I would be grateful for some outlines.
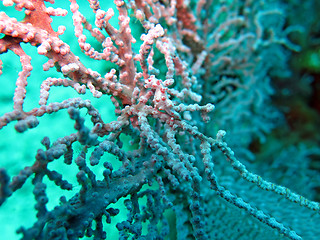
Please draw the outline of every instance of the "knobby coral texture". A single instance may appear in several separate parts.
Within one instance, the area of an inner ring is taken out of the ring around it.
[[[277,124],[285,121],[283,115],[270,101],[275,91],[272,84],[273,79],[289,78],[291,72],[287,65],[289,55],[300,50],[300,46],[290,39],[290,35],[303,31],[303,26],[290,25],[286,18],[287,6],[285,2],[270,0],[160,0],[116,0],[112,1],[78,0],[62,1],[46,0],[2,0],[0,16],[0,79],[3,92],[0,122],[1,131],[16,130],[1,138],[1,146],[10,146],[15,149],[10,155],[2,155],[0,165],[0,194],[2,234],[8,238],[35,239],[294,239],[320,239],[319,203],[314,200],[316,184],[311,183],[312,170],[306,163],[312,153],[319,154],[318,149],[302,145],[295,151],[293,146],[267,166],[257,160],[257,153],[251,145],[255,142],[264,143]],[[13,229],[5,226],[19,211],[24,224]],[[42,141],[31,144],[34,135],[41,135]],[[104,110],[112,105],[114,118]],[[286,175],[281,175],[281,163],[287,167]],[[45,119],[53,119],[50,124],[42,124]],[[301,181],[303,189],[294,188]],[[300,169],[303,176],[294,174]],[[23,151],[19,144],[23,144],[27,149]],[[73,128],[64,122],[73,122]],[[19,163],[15,158],[17,154],[21,158]],[[58,93],[66,88],[69,92]],[[13,139],[9,145],[3,145]]]

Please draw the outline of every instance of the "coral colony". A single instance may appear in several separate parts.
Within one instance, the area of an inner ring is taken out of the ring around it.
[[[22,158],[16,171],[10,170],[11,157],[0,157],[0,198],[1,210],[13,205],[33,209],[34,214],[23,216],[29,220],[26,226],[15,226],[14,233],[2,232],[3,236],[15,236],[22,239],[222,239],[320,239],[319,215],[320,205],[309,196],[299,193],[288,184],[282,184],[281,179],[288,178],[293,182],[299,182],[301,177],[293,174],[269,180],[279,172],[278,168],[260,164],[255,153],[250,147],[254,141],[263,143],[282,117],[271,101],[273,79],[286,77],[291,73],[286,63],[291,53],[299,51],[300,47],[289,39],[289,35],[300,28],[286,24],[286,4],[272,0],[116,0],[112,1],[78,0],[63,1],[45,0],[2,0],[0,15],[0,78],[6,93],[15,82],[15,87],[6,108],[2,107],[0,119],[0,130],[13,129],[21,136],[35,133],[43,120],[59,114],[63,117],[37,133],[42,139],[35,149],[27,148],[28,157]],[[68,121],[73,121],[74,127],[63,129],[67,134],[52,139],[47,136]],[[102,108],[114,107],[115,120],[109,121],[95,103],[100,101]],[[59,89],[72,89],[72,96],[58,101],[53,100]],[[30,87],[35,81],[39,88],[27,108]],[[294,163],[295,153],[279,160]],[[17,76],[4,75],[13,67],[17,69]],[[69,33],[76,35],[77,41],[67,42]],[[17,60],[13,66],[8,63],[8,54]],[[36,65],[41,65],[43,73],[35,72]],[[8,217],[17,213],[1,211]],[[300,169],[308,174],[308,169],[301,164]],[[34,202],[24,202],[30,195]],[[24,15],[19,19],[11,12]],[[53,25],[60,19],[64,25]],[[2,144],[8,138],[2,135]],[[21,196],[18,204],[15,196]],[[44,74],[54,72],[50,77]]]

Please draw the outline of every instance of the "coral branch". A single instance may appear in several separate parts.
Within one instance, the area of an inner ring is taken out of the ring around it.
[[[7,223],[0,218],[1,225],[26,225],[11,233],[4,233],[5,239],[13,239],[15,231],[24,239],[78,239],[86,237],[96,239],[312,239],[319,235],[320,207],[318,202],[320,181],[314,181],[315,158],[320,155],[318,145],[302,139],[298,147],[277,139],[295,130],[283,120],[289,113],[276,106],[273,94],[284,95],[291,90],[279,91],[275,87],[285,85],[294,72],[287,64],[290,56],[302,48],[296,44],[298,37],[290,39],[295,31],[302,33],[303,26],[293,26],[286,20],[290,3],[286,1],[266,0],[201,1],[187,0],[123,0],[105,1],[3,0],[0,15],[0,85],[1,113],[0,120],[0,168],[0,211],[17,205],[36,216],[19,220],[34,219],[33,223]],[[24,19],[16,18],[17,11],[24,11]],[[7,149],[13,149],[14,153],[4,154]],[[13,123],[16,133],[9,132]],[[70,13],[65,9],[70,4]]]

